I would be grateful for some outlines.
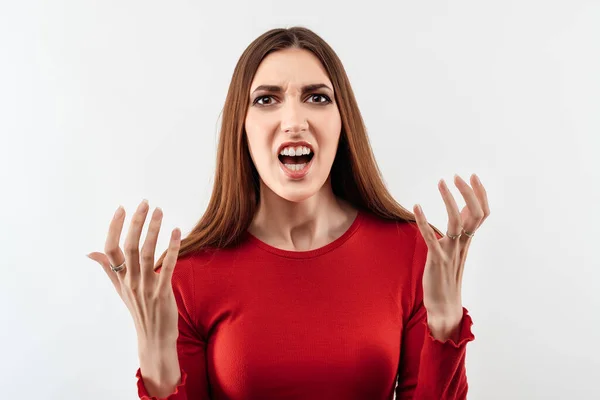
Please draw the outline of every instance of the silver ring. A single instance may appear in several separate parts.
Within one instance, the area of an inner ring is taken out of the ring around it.
[[[471,238],[474,237],[475,232],[468,232],[463,229],[462,233],[460,233],[456,235],[451,235],[447,232],[446,236],[450,237],[449,238],[454,240],[455,239],[459,238],[462,234],[463,233],[467,236]]]
[[[447,232],[446,236],[453,240],[459,238],[461,235],[461,233],[460,233],[456,235],[451,235]]]
[[[119,272],[125,269],[125,263],[124,261],[121,265],[117,266],[116,267],[111,264],[110,265],[111,270],[114,272]]]
[[[472,238],[474,236],[475,232],[468,232],[463,229],[464,234],[469,237]]]

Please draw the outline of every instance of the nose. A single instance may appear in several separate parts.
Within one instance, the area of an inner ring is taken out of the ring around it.
[[[293,134],[295,133],[299,133],[307,130],[308,128],[308,120],[305,118],[303,123],[300,124],[296,122],[292,123],[285,124],[283,129],[285,133]]]
[[[306,117],[300,117],[297,107],[292,105],[287,107],[286,106],[287,110],[284,110],[282,116],[281,127],[284,132],[289,134],[293,134],[305,131],[308,129],[308,121]]]

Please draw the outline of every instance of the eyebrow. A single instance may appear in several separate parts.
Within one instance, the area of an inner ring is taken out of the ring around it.
[[[309,92],[319,89],[324,88],[328,89],[333,92],[333,91],[330,87],[323,83],[319,83],[317,84],[311,84],[302,86],[301,91],[303,94]],[[263,90],[270,92],[281,92],[283,91],[282,87],[275,85],[259,85],[252,93]]]

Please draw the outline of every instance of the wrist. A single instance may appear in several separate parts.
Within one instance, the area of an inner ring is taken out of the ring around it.
[[[450,313],[439,314],[427,313],[427,323],[432,334],[435,339],[442,341],[449,339],[458,340],[459,329],[463,318],[462,306],[460,312],[457,311]]]
[[[153,347],[148,347],[140,346],[138,350],[140,365],[140,369],[145,382],[148,386],[157,389],[165,387],[167,392],[180,383],[181,376],[180,371],[180,366],[177,351],[175,343],[173,346]]]
[[[141,356],[142,353],[156,353],[158,354],[163,353],[167,353],[177,350],[177,339],[166,339],[162,340],[154,339],[142,339],[138,337],[138,352]]]

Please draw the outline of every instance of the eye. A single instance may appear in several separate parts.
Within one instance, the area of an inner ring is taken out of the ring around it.
[[[264,95],[266,96],[261,96],[256,98],[253,103],[253,104],[257,104],[257,103],[261,105],[266,105],[261,103],[260,104],[259,100],[267,98],[272,98],[272,96],[268,95]],[[268,102],[267,104],[269,104]]]
[[[313,98],[317,97],[320,97],[325,99],[325,101],[318,101],[315,103],[321,103],[326,104],[331,103],[331,101],[329,97],[323,94],[311,94],[309,98],[315,99]]]
[[[324,101],[309,101],[312,103],[321,104],[325,105],[326,104],[332,103],[331,99],[326,95],[322,94],[320,94],[314,93],[316,94],[312,94],[308,97],[309,99],[320,98],[318,97],[325,99]],[[253,106],[257,104],[261,106],[266,106],[271,104],[270,100],[266,103],[265,104],[264,99],[273,99],[273,95],[263,95],[265,96],[260,96],[256,98],[253,102]],[[263,100],[262,102],[260,101]]]

